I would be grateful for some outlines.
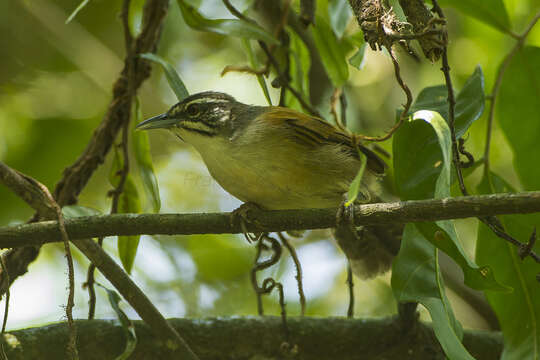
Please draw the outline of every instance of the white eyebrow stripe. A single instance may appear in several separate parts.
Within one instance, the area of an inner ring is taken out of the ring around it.
[[[208,103],[223,103],[230,102],[230,100],[226,99],[205,98],[197,98],[199,99],[195,99],[187,103],[186,106],[190,104],[201,103],[203,102]]]

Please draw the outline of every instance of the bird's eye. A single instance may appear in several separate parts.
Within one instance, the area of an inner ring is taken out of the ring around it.
[[[187,115],[191,117],[195,117],[199,115],[200,114],[200,110],[197,105],[193,104],[190,104],[186,107],[185,111]]]

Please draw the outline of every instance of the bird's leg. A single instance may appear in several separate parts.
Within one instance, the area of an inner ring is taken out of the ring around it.
[[[262,211],[262,208],[256,204],[251,202],[247,202],[242,204],[241,206],[236,209],[232,211],[230,218],[231,227],[235,225],[238,221],[240,225],[244,236],[249,243],[259,240],[264,233],[250,233],[247,229],[247,223],[253,224],[259,226],[260,224],[257,220],[250,215],[250,214]]]

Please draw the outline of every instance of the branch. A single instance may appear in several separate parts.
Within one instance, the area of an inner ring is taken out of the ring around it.
[[[79,249],[102,273],[115,287],[125,299],[158,336],[164,340],[166,348],[184,359],[198,360],[197,356],[193,353],[185,341],[166,320],[152,303],[133,281],[107,253],[91,239],[83,238],[78,240],[70,239]],[[61,209],[52,197],[47,188],[35,180],[15,170],[0,162],[0,180],[18,194],[39,212],[43,207],[42,202],[48,203],[50,208],[55,208],[55,217],[59,220],[54,222],[58,228],[59,240],[64,241],[69,262],[70,288],[68,303],[66,307],[68,322],[71,333],[68,347],[72,360],[77,358],[77,348],[75,342],[76,334],[71,313],[73,305],[74,284],[72,259],[69,250],[69,241],[64,220],[62,216]],[[53,216],[47,212],[47,216]],[[29,193],[33,196],[25,195]]]
[[[297,346],[297,355],[293,358],[299,360],[315,359],[319,360],[338,359],[410,359],[421,360],[445,357],[429,325],[418,323],[415,331],[403,333],[402,329],[391,319],[306,318],[289,317],[290,343]],[[227,359],[231,360],[260,358],[269,359],[283,359],[280,348],[282,342],[281,321],[278,317],[267,316],[254,318],[168,319],[179,332],[186,333],[188,341],[194,345],[194,349],[201,355],[201,359]],[[16,342],[4,343],[10,360],[27,359],[38,359],[45,360],[62,358],[58,349],[67,339],[66,329],[60,323],[41,327],[12,331],[6,335],[5,339],[16,339]],[[82,354],[84,359],[113,359],[121,353],[125,346],[124,329],[112,321],[102,320],[80,320],[76,322],[79,330],[79,342],[86,351]],[[499,359],[503,346],[500,333],[464,330],[464,345],[477,360]],[[160,339],[151,334],[148,327],[140,321],[134,321],[138,342],[135,350],[129,359],[174,359],[169,355],[165,354],[159,345]]]
[[[505,214],[520,214],[540,212],[540,191],[513,194],[499,194],[411,201],[357,205],[354,210],[355,225],[376,225],[415,222],[421,222]],[[71,239],[82,239],[118,235],[157,234],[178,235],[217,233],[243,233],[242,227],[238,223],[231,225],[230,221],[231,213],[196,213],[194,214],[121,214],[83,217],[66,220],[66,228]],[[336,209],[313,209],[270,211],[250,211],[250,222],[245,225],[250,232],[266,232],[330,228],[336,225]],[[0,248],[25,246],[60,241],[60,235],[55,221],[46,221],[37,223],[25,224],[0,228]]]

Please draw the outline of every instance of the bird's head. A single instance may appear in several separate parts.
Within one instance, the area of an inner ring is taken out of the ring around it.
[[[195,94],[188,97],[171,107],[168,112],[148,119],[138,124],[136,128],[142,130],[161,128],[170,130],[181,138],[189,142],[193,139],[198,139],[202,137],[210,138],[217,136],[230,137],[233,131],[233,110],[247,106],[238,102],[231,96],[224,93],[207,91]]]

